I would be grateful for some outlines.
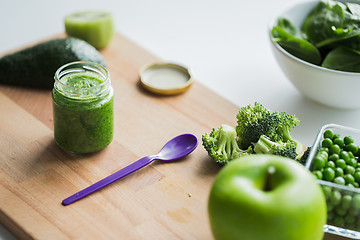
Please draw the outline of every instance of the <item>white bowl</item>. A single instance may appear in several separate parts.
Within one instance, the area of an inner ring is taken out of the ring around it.
[[[360,73],[348,72],[328,69],[304,61],[290,54],[279,45],[273,42],[271,33],[272,27],[276,25],[277,19],[280,17],[284,17],[288,19],[296,26],[300,28],[307,16],[316,5],[318,4],[319,0],[300,3],[277,15],[276,19],[273,19],[269,26],[269,35],[273,52],[276,59],[280,67],[286,76],[292,83],[304,96],[321,104],[336,108],[347,109],[353,109],[360,108],[359,92],[360,86]]]

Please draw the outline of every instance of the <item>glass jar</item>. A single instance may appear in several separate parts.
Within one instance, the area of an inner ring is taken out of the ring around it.
[[[106,68],[98,64],[89,62],[73,62],[62,66],[56,71],[54,87],[52,91],[53,107],[54,135],[55,140],[58,146],[69,152],[76,153],[89,153],[98,151],[104,148],[110,144],[113,138],[114,104],[113,89],[111,85],[110,76]]]

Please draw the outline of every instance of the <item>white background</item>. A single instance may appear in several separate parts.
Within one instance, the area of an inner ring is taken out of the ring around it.
[[[301,121],[300,125],[293,130],[293,136],[308,146],[312,145],[315,136],[322,125],[328,123],[336,123],[360,129],[359,110],[348,111],[329,108],[307,100],[293,87],[280,70],[272,54],[268,34],[268,23],[275,15],[300,0],[260,0],[256,1],[234,0],[122,0],[51,1],[39,0],[28,1],[24,0],[0,0],[0,52],[4,52],[62,32],[64,31],[63,19],[65,15],[81,10],[98,9],[108,10],[113,13],[117,32],[125,36],[164,60],[176,62],[186,65],[194,72],[195,79],[238,106],[241,107],[258,101],[272,110],[283,111],[296,115]],[[0,239],[13,239],[15,238],[0,226]],[[354,95],[354,101],[358,101],[358,97]]]

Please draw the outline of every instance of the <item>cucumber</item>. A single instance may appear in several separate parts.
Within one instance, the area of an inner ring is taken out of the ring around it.
[[[67,37],[50,40],[2,57],[0,60],[0,84],[35,88],[52,89],[54,84],[54,76],[57,69],[67,63],[77,61],[85,61],[94,62],[99,64],[105,66],[105,62],[101,54],[92,46],[83,40],[71,37]]]
[[[65,19],[65,30],[68,36],[76,37],[82,39],[86,41],[96,48],[99,49],[105,48],[110,42],[114,34],[114,30],[113,17],[111,13],[105,11],[95,10],[88,11],[76,12],[66,16]]]

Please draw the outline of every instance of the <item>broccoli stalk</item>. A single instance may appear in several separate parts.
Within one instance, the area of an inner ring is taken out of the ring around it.
[[[202,137],[203,145],[207,152],[209,156],[213,158],[217,163],[225,164],[232,160],[252,153],[252,149],[243,150],[239,148],[237,141],[236,131],[234,127],[224,124],[219,127],[218,130],[213,129],[210,134],[204,134]]]
[[[271,139],[264,135],[262,135],[259,139],[257,143],[254,144],[254,152],[257,154],[266,154],[277,155],[287,157],[292,159],[296,159],[298,155],[296,151],[296,146],[294,142],[290,141],[285,142],[279,141],[275,142],[271,140]]]

